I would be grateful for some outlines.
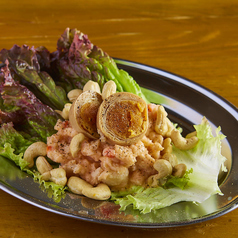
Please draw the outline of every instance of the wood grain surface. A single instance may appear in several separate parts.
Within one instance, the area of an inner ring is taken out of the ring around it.
[[[163,69],[177,74],[199,83],[223,97],[238,108],[238,0],[171,0],[167,1],[157,0],[138,1],[134,0],[107,1],[103,0],[93,0],[89,1],[75,0],[60,1],[46,0],[37,1],[23,0],[19,1],[15,0],[2,1],[0,5],[0,47],[9,49],[15,44],[21,45],[38,46],[44,45],[51,51],[55,50],[57,40],[66,27],[76,28],[87,34],[94,44],[99,46],[111,56],[138,62]],[[151,230],[141,230],[102,225],[68,218],[51,213],[28,204],[0,190],[0,237],[36,237],[78,237],[82,238],[97,237],[112,237],[116,238],[139,237],[165,237],[169,238],[202,237],[235,237],[238,233],[238,209],[215,219],[189,226],[181,227]]]

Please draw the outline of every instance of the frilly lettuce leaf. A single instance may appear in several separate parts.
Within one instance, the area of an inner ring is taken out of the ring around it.
[[[10,144],[13,149],[14,149],[16,154],[24,153],[28,146],[35,142],[37,139],[33,137],[32,137],[28,134],[24,133],[22,134],[14,129],[12,121],[8,123],[5,123],[1,125],[0,130],[0,147],[3,149],[6,143]]]
[[[86,82],[90,80],[98,82],[101,88],[107,81],[112,80],[116,83],[118,91],[127,91],[139,95],[147,101],[139,86],[136,82],[126,71],[118,69],[116,62],[105,52],[100,48],[92,44],[87,35],[84,34],[76,29],[67,28],[63,34],[62,34],[57,43],[57,50],[51,54],[51,66],[56,70],[49,72],[51,76],[61,82],[58,84],[64,85],[68,90],[72,88],[80,88],[82,89]]]
[[[54,126],[59,116],[54,110],[37,99],[32,92],[18,82],[13,80],[7,66],[7,64],[2,70],[2,81],[0,85],[1,98],[0,120],[1,124],[0,131],[0,155],[12,161],[23,171],[30,175],[42,185],[43,189],[47,191],[48,195],[56,201],[58,201],[64,196],[66,187],[58,185],[52,182],[47,182],[41,179],[41,174],[34,169],[28,169],[28,162],[23,159],[23,155],[28,146],[37,141],[42,141],[46,142],[47,137],[55,133]]]
[[[185,189],[190,179],[189,176],[189,174],[193,173],[193,169],[191,167],[191,169],[186,171],[183,177],[178,177],[171,175],[167,177],[165,183],[161,186],[166,189],[170,188],[177,187],[181,189]]]
[[[198,144],[192,149],[186,151],[180,150],[173,146],[173,153],[178,157],[178,163],[183,163],[187,165],[188,170],[192,169],[192,173],[189,174],[189,179],[185,187],[182,189],[178,187],[166,188],[161,187],[155,188],[144,188],[139,186],[133,187],[130,190],[121,192],[113,192],[111,199],[121,206],[120,210],[125,210],[128,206],[132,205],[134,209],[138,209],[143,214],[147,213],[151,211],[172,205],[181,201],[189,201],[199,203],[201,203],[214,194],[218,194],[223,195],[218,185],[218,177],[220,170],[226,171],[224,164],[226,158],[221,155],[221,141],[225,136],[219,133],[221,128],[217,128],[215,137],[213,136],[211,127],[205,118],[204,118],[201,124],[195,126],[199,140]]]
[[[42,70],[38,60],[39,59],[41,64],[43,68],[47,68],[48,64],[46,59],[47,51],[41,48],[37,51],[34,47],[28,47],[27,45],[19,46],[15,45],[9,50],[4,49],[0,51],[0,61],[8,65],[12,76],[15,81],[19,81],[22,85],[26,86],[32,91],[34,91],[34,94],[46,104],[51,106],[52,108],[61,110],[68,101],[66,97],[66,91],[61,87],[56,85],[55,82],[48,73]],[[48,57],[48,61],[50,60]]]
[[[7,65],[1,69],[1,75],[4,75],[3,80],[0,84],[0,90],[2,103],[0,109],[0,120],[1,124],[4,123],[12,122],[16,130],[27,133],[30,137],[46,142],[47,137],[55,133],[54,126],[60,117],[52,108],[42,103],[28,88],[16,81],[14,81],[9,70]]]
[[[66,196],[65,191],[68,189],[67,186],[59,185],[55,183],[50,181],[46,181],[41,178],[43,176],[37,171],[32,172],[31,170],[26,170],[27,173],[33,176],[34,180],[38,182],[39,182],[40,186],[42,190],[47,192],[49,198],[54,198],[52,199],[56,202],[61,202],[59,201]]]
[[[31,137],[26,138],[25,139],[26,135],[22,135],[13,128],[13,124],[11,123],[6,123],[8,124],[3,124],[0,128],[0,155],[12,161],[23,171],[27,173],[33,177],[42,187],[48,194],[48,196],[53,198],[56,202],[60,200],[65,194],[65,189],[66,191],[67,187],[55,184],[55,183],[42,180],[41,176],[42,175],[33,168],[31,171],[28,167],[28,162],[23,159],[23,156],[24,152],[28,146],[34,142]],[[5,142],[8,141],[7,143]]]
[[[27,173],[32,176],[35,181],[38,181],[43,190],[47,192],[48,196],[54,200],[55,202],[59,202],[65,195],[65,191],[67,188],[66,186],[58,185],[53,182],[49,181],[45,181],[41,178],[41,174],[37,171],[28,169],[27,164],[28,166],[28,162],[23,159],[23,153],[16,154],[15,149],[11,147],[13,146],[10,144],[5,142],[4,147],[0,146],[0,155],[13,161],[16,165],[20,167],[21,170]],[[17,136],[14,133],[13,136]]]
[[[23,159],[23,153],[17,154],[14,153],[15,149],[13,149],[9,143],[5,143],[4,146],[5,147],[0,147],[0,155],[4,156],[4,157],[9,159],[13,161],[16,165],[20,167],[21,170],[24,170],[27,166],[29,163]]]

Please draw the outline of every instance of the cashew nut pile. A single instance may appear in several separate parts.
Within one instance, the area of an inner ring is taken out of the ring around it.
[[[30,163],[29,164],[28,167],[30,168],[34,166],[34,163],[36,163],[37,170],[39,171],[42,176],[42,179],[46,181],[52,181],[59,185],[65,186],[67,183],[67,179],[65,170],[61,168],[57,168],[53,169],[52,167],[46,159],[45,157],[47,154],[47,146],[45,143],[41,142],[36,142],[32,144],[26,149],[23,159]],[[36,162],[34,162],[35,157],[36,158]]]
[[[116,94],[116,84],[112,81],[107,82],[101,90],[97,82],[90,81],[84,85],[83,90],[75,89],[71,91],[67,95],[71,103],[67,103],[62,111],[57,111],[65,121],[59,121],[54,128],[59,132],[48,138],[47,144],[41,142],[37,142],[28,147],[24,154],[24,159],[29,163],[30,169],[35,164],[43,180],[50,181],[63,186],[67,185],[71,192],[85,196],[97,200],[106,200],[110,198],[111,194],[111,190],[121,190],[133,185],[140,185],[148,187],[156,187],[161,186],[161,181],[171,175],[179,177],[183,177],[187,169],[185,164],[179,164],[176,158],[172,152],[172,145],[182,150],[188,150],[196,146],[198,139],[195,133],[183,137],[168,118],[164,107],[160,105],[150,104],[146,105],[146,112],[143,111],[143,103],[139,100],[129,104],[135,111],[133,115],[129,110],[125,115],[128,120],[122,125],[128,125],[129,132],[124,133],[124,137],[128,137],[126,143],[122,142],[118,143],[109,136],[99,129],[97,114],[102,103],[107,101],[109,97]],[[59,168],[53,168],[48,161],[50,160],[59,163]],[[118,126],[116,133],[120,133],[125,128],[119,128],[119,122],[114,126]],[[128,138],[138,132],[142,134],[130,140]],[[139,115],[137,121],[132,124],[134,115]],[[141,130],[137,130],[136,126],[141,126]],[[115,118],[113,114],[110,118]],[[107,108],[111,106],[106,104]],[[87,114],[82,115],[82,112]]]

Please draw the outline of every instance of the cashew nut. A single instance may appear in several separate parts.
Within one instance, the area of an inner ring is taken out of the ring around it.
[[[59,114],[66,120],[70,119],[69,118],[69,111],[72,104],[70,103],[66,103],[64,106],[63,110],[62,111],[58,110],[54,110]]]
[[[46,157],[40,156],[36,159],[36,165],[37,169],[40,173],[41,174],[45,174],[43,173],[48,172],[53,169],[52,168],[52,167],[45,158]]]
[[[58,168],[52,169],[51,165],[50,165],[44,157],[40,156],[39,158],[38,156],[36,163],[38,171],[41,173],[41,178],[46,181],[51,181],[59,185],[65,186],[67,182],[66,171],[62,168]]]
[[[110,96],[111,95],[115,93],[116,93],[116,85],[114,81],[111,80],[109,81],[105,84],[104,85],[102,91],[102,98],[103,100]]]
[[[86,196],[86,197],[98,200],[106,200],[110,198],[111,194],[110,188],[105,184],[99,184],[98,186],[94,187],[90,184],[78,177],[73,176],[69,178],[68,182],[68,186],[72,192],[77,194]]]
[[[167,153],[163,154],[163,155],[161,159],[167,160],[172,166],[173,167],[178,164],[178,161],[176,155],[171,153],[169,154],[170,153]]]
[[[163,142],[163,146],[164,148],[162,152],[162,156],[161,158],[165,160],[169,161],[172,166],[172,167],[176,165],[178,163],[177,158],[173,153],[172,155],[172,151],[171,138],[166,138]]]
[[[150,187],[157,187],[165,184],[167,180],[166,181],[166,177],[161,178],[159,174],[154,174],[156,175],[151,175],[147,180],[147,185]]]
[[[66,171],[62,168],[56,168],[50,171],[50,180],[59,185],[65,186],[67,183]]]
[[[75,135],[72,139],[70,143],[70,151],[73,157],[75,158],[80,150],[82,141],[86,138],[85,137],[83,133],[78,133],[80,134]]]
[[[67,184],[70,189],[73,193],[81,195],[83,194],[82,192],[85,187],[88,188],[92,188],[93,186],[88,183],[84,180],[80,178],[75,176],[71,176],[69,179]]]
[[[95,187],[89,189],[85,189],[85,187],[82,192],[83,192],[83,196],[84,195],[87,197],[98,200],[105,200],[109,199],[111,195],[111,191],[109,187],[105,184],[101,183],[102,184],[99,184]]]
[[[80,89],[74,89],[70,91],[69,91],[67,95],[67,96],[71,103],[72,102],[75,100],[76,100],[76,98],[84,91]]]
[[[174,126],[170,120],[169,120],[167,116],[167,112],[165,110],[163,106],[158,106],[157,111],[157,117],[155,127],[155,131],[159,134],[163,136],[165,136],[169,137],[171,133],[171,132],[174,128]]]
[[[158,174],[154,175],[152,175],[147,179],[147,183],[149,187],[157,187],[158,185]]]
[[[179,149],[183,150],[187,150],[191,149],[196,146],[196,145],[198,142],[198,138],[195,136],[189,137],[191,138],[186,138],[182,137],[182,136],[178,130],[174,129],[171,133],[171,138],[176,148],[177,147]]]
[[[172,166],[169,162],[169,161],[163,159],[160,159],[156,160],[153,166],[158,172],[158,177],[157,177],[158,179],[163,178],[167,176],[172,174]]]
[[[173,170],[172,174],[177,177],[181,177],[179,178],[183,177],[187,169],[187,166],[185,164],[181,163],[182,164],[178,164],[173,167]]]
[[[47,150],[47,145],[43,142],[36,142],[32,144],[26,149],[23,159],[30,163],[29,164],[28,167],[30,168],[34,166],[34,158],[38,156],[46,156],[47,153],[46,148]]]
[[[197,136],[197,131],[194,131],[186,135],[186,138],[190,138],[194,136]]]
[[[165,138],[163,142],[163,146],[164,148],[162,152],[163,154],[168,153],[170,153],[168,154],[172,153],[172,151],[171,138]]]
[[[45,173],[41,174],[41,179],[46,180],[44,181],[48,181],[51,180],[51,176],[50,171],[46,171],[48,172],[43,172]]]
[[[84,86],[83,88],[83,92],[91,90],[89,91],[95,91],[100,94],[101,94],[101,92],[100,87],[98,83],[91,80],[89,80]]]

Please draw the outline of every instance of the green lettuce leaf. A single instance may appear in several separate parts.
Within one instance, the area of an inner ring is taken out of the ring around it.
[[[186,185],[182,190],[179,186],[168,188],[159,187],[157,188],[144,188],[139,186],[133,187],[129,190],[125,192],[113,192],[111,199],[121,206],[120,210],[125,210],[127,207],[132,205],[134,209],[137,209],[144,214],[160,208],[166,207],[181,201],[189,201],[199,203],[201,203],[214,194],[218,194],[223,195],[218,185],[218,177],[220,170],[226,171],[224,164],[226,158],[221,155],[221,140],[225,138],[224,134],[220,134],[220,128],[217,128],[215,137],[213,136],[211,127],[204,117],[201,124],[195,126],[199,140],[198,144],[192,149],[185,151],[180,150],[173,146],[173,153],[178,157],[178,163],[185,163],[189,171],[192,169],[192,173],[189,174],[189,180],[186,181]]]
[[[60,202],[61,199],[65,197],[66,193],[66,190],[69,188],[66,186],[59,185],[55,183],[50,181],[46,181],[42,179],[42,175],[38,172],[36,171],[32,172],[31,170],[26,170],[27,173],[33,176],[34,180],[38,182],[39,183],[42,190],[46,192],[47,192],[49,198],[54,198],[52,199],[56,202]]]
[[[42,190],[46,191],[49,197],[52,198],[55,202],[59,202],[65,195],[65,191],[67,188],[67,186],[58,185],[53,182],[48,181],[44,181],[41,177],[42,175],[37,171],[33,168],[32,170],[28,168],[28,162],[23,159],[23,152],[21,152],[21,146],[26,147],[32,143],[31,141],[27,140],[11,127],[8,125],[3,125],[0,129],[0,137],[1,139],[1,135],[5,136],[5,140],[7,137],[11,137],[10,143],[4,143],[4,139],[0,141],[0,155],[12,161],[23,171],[27,173],[32,176],[34,180],[38,182]],[[7,129],[5,128],[3,133],[3,127],[7,127]]]
[[[4,156],[4,157],[9,159],[13,161],[16,165],[20,167],[21,170],[24,170],[27,166],[29,163],[23,159],[23,153],[18,154],[18,155],[14,153],[15,149],[13,149],[9,143],[5,143],[4,146],[5,147],[0,147],[0,155]]]
[[[189,173],[190,175],[193,171],[192,167],[191,169],[186,171],[183,177],[177,177],[172,175],[168,176],[164,184],[163,183],[163,188],[167,189],[170,188],[177,187],[181,189],[185,189],[190,179],[189,177]]]
[[[37,139],[33,137],[32,137],[28,134],[24,133],[22,134],[14,129],[12,121],[8,123],[4,124],[1,125],[0,130],[0,147],[4,147],[6,143],[9,143],[13,149],[14,149],[16,154],[24,153],[28,146],[37,141]]]

